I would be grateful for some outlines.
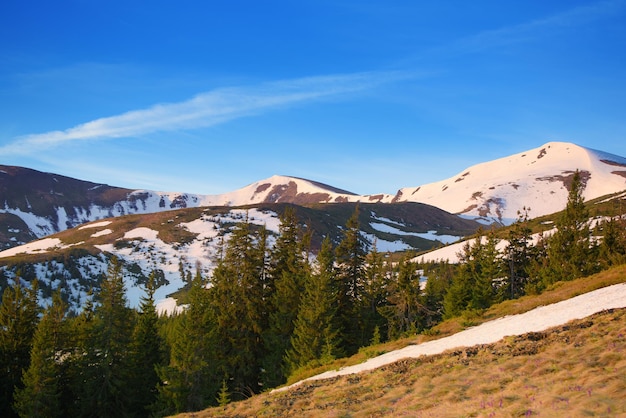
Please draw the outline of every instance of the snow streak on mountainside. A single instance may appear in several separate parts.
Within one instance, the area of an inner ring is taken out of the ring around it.
[[[582,196],[587,200],[626,189],[626,158],[578,146],[570,143],[550,142],[541,147],[507,157],[476,165],[462,171],[457,175],[449,179],[417,187],[400,189],[393,201],[412,201],[426,203],[440,208],[452,213],[495,220],[510,224],[524,206],[531,209],[530,216],[536,217],[556,212],[564,208],[567,198],[569,183],[575,171],[580,171],[583,181],[587,185]]]

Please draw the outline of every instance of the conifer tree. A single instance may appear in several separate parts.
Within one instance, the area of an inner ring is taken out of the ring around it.
[[[497,239],[492,231],[483,238],[483,231],[479,230],[474,241],[467,241],[463,248],[463,252],[459,254],[460,260],[460,265],[449,289],[444,298],[444,317],[449,318],[457,316],[465,310],[470,309],[482,310],[490,306],[493,302],[495,294],[494,281],[502,277],[502,264],[496,249]]]
[[[359,347],[366,345],[369,339],[365,332],[364,326],[361,320],[362,299],[365,264],[365,257],[369,248],[369,242],[360,234],[359,213],[359,208],[357,205],[354,212],[347,222],[343,234],[343,238],[335,250],[337,267],[338,295],[338,314],[341,320],[340,333],[343,339],[343,347],[347,354],[355,353]]]
[[[326,236],[317,257],[316,271],[307,275],[305,285],[305,290],[295,324],[294,330],[290,340],[290,346],[286,354],[286,361],[288,365],[288,373],[292,373],[302,367],[310,365],[323,364],[332,360],[341,354],[338,345],[338,332],[336,326],[337,295],[334,283],[334,256],[330,239]]]
[[[426,320],[425,327],[429,328],[440,322],[443,317],[444,309],[443,304],[444,298],[452,282],[455,272],[456,266],[446,262],[428,263],[424,266],[424,272],[427,277],[423,298],[426,311]]]
[[[170,361],[167,366],[158,368],[159,376],[164,383],[158,386],[159,393],[157,411],[164,415],[178,412],[195,411],[202,409],[214,403],[218,385],[218,373],[219,365],[216,360],[217,356],[216,324],[211,312],[209,293],[204,280],[198,269],[191,283],[188,308],[178,317],[171,343]]]
[[[76,365],[79,369],[78,380],[73,383],[77,402],[78,415],[125,416],[130,414],[130,403],[128,387],[131,371],[128,367],[128,356],[133,326],[133,312],[127,305],[121,262],[114,258],[110,262],[105,280],[103,280],[98,297],[99,302],[94,311],[93,321],[85,322],[84,334],[77,353],[78,359]]]
[[[67,308],[61,297],[60,291],[53,293],[52,304],[46,309],[42,318],[38,325],[34,335],[29,368],[25,372],[23,378],[23,388],[17,390],[15,396],[15,409],[21,417],[65,417],[68,413],[62,401],[62,396],[64,381],[63,376],[64,372],[62,364],[68,349],[68,337],[65,319]]]
[[[14,391],[23,389],[22,378],[22,372],[29,368],[31,348],[40,310],[37,300],[38,285],[36,280],[30,283],[30,288],[26,288],[22,285],[19,273],[15,278],[14,285],[5,289],[2,296],[2,302],[0,306],[0,368],[2,375],[0,382],[0,417],[12,417],[17,416],[13,409],[14,399]]]
[[[131,415],[138,416],[146,416],[157,400],[158,388],[161,382],[157,372],[157,367],[161,366],[164,360],[163,346],[164,342],[159,334],[158,327],[158,318],[154,302],[154,294],[156,290],[156,274],[154,270],[150,275],[145,287],[146,295],[141,298],[138,316],[131,340],[129,365],[131,372],[131,381],[129,386],[130,409]]]
[[[230,377],[233,398],[248,396],[259,391],[262,385],[260,378],[263,359],[266,353],[262,337],[268,326],[268,301],[265,294],[267,235],[265,228],[254,230],[247,219],[235,226],[231,236],[225,246],[222,259],[218,261],[211,280],[211,286],[209,290],[211,305],[216,323],[216,337],[220,343],[218,355],[224,369],[222,374]]]
[[[389,283],[388,305],[380,309],[388,321],[388,331],[390,339],[395,339],[406,333],[417,333],[423,326],[425,315],[425,308],[422,302],[420,285],[419,281],[420,277],[417,271],[417,265],[410,261],[410,257],[406,256],[398,265],[397,272]]]
[[[585,206],[583,197],[584,185],[582,181],[580,172],[576,171],[573,176],[565,209],[555,224],[556,232],[547,239],[547,266],[541,273],[543,286],[547,286],[557,281],[570,280],[590,274],[596,270],[595,257],[595,249],[591,239],[591,231],[588,223],[589,219],[589,213]]]
[[[507,279],[501,289],[500,295],[501,299],[514,299],[523,295],[529,279],[531,263],[536,256],[537,252],[531,242],[532,236],[532,232],[528,224],[530,208],[524,207],[521,212],[518,212],[518,217],[515,223],[511,227],[509,231],[508,244],[504,253],[504,261],[508,275]]]
[[[499,253],[496,247],[498,242],[493,229],[487,233],[486,242],[482,243],[482,238],[477,239],[479,243],[475,247],[472,256],[467,262],[468,266],[471,270],[474,277],[473,282],[472,295],[469,308],[473,309],[482,310],[488,308],[494,302],[495,291],[494,282],[502,278],[502,262],[499,256]]]
[[[381,315],[380,310],[387,302],[388,294],[387,289],[388,275],[387,266],[384,260],[384,255],[377,250],[376,242],[374,242],[371,249],[365,259],[365,275],[362,300],[363,308],[362,314],[364,327],[366,335],[372,338],[375,330],[380,334],[382,328],[386,329],[386,319]]]
[[[626,263],[626,221],[621,215],[618,217],[613,217],[601,223],[600,228],[602,235],[602,239],[599,250],[599,260],[603,267],[606,268],[612,266]]]
[[[283,360],[286,352],[289,347],[295,321],[299,310],[301,297],[304,291],[304,282],[309,269],[307,255],[302,244],[308,241],[297,222],[294,209],[289,205],[281,216],[281,224],[279,228],[279,234],[270,256],[268,278],[268,287],[274,291],[268,294],[270,306],[268,331],[264,334],[264,342],[267,349],[267,353],[263,361],[263,381],[265,386],[274,387],[284,382],[286,366]]]

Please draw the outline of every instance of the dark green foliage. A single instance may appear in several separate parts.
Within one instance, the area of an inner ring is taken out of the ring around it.
[[[281,217],[281,223],[278,236],[270,257],[266,285],[266,294],[270,305],[269,326],[264,335],[264,343],[268,351],[263,361],[263,383],[271,388],[285,382],[286,377],[284,372],[287,367],[283,360],[286,352],[290,345],[290,341],[294,328],[294,324],[300,307],[301,297],[304,291],[305,281],[310,269],[307,258],[308,250],[305,246],[308,240],[298,224],[293,207],[287,207]]]
[[[223,369],[222,376],[226,375],[231,377],[233,399],[241,399],[259,391],[262,386],[261,378],[262,360],[267,353],[262,338],[268,326],[269,303],[266,297],[266,229],[254,230],[247,219],[235,227],[224,249],[222,258],[218,261],[211,280],[210,297],[210,304],[216,324],[216,338],[220,342],[217,352],[218,361]]]
[[[67,411],[62,401],[65,370],[63,363],[65,357],[68,353],[69,338],[65,316],[67,307],[60,297],[60,292],[56,291],[53,295],[52,303],[46,310],[34,334],[32,349],[30,355],[30,364],[23,377],[23,388],[18,389],[15,394],[15,409],[21,417],[63,417],[67,415]]]
[[[161,381],[157,373],[157,367],[162,366],[164,362],[164,342],[159,334],[157,314],[154,303],[154,293],[156,289],[157,275],[154,271],[150,276],[146,286],[146,296],[142,298],[130,345],[128,365],[132,371],[128,388],[130,401],[129,410],[132,416],[144,416],[156,404],[158,391]]]
[[[473,241],[468,241],[464,246],[463,251],[460,255],[460,266],[447,293],[444,298],[444,318],[456,317],[466,310],[482,310],[488,308],[493,303],[495,295],[495,284],[503,275],[502,263],[496,250],[497,240],[492,230],[485,239],[480,232]]]
[[[599,225],[599,229],[603,236],[599,250],[598,257],[601,267],[606,268],[612,266],[626,263],[626,220],[621,216],[617,217],[613,217],[603,222]]]
[[[597,247],[591,239],[591,230],[589,224],[589,213],[584,204],[582,194],[584,187],[580,174],[577,170],[573,176],[566,207],[555,224],[556,230],[552,235],[547,237],[545,241],[545,257],[537,269],[539,291],[540,290],[558,281],[572,280],[592,273],[597,271]]]
[[[365,259],[370,243],[362,236],[359,226],[359,207],[356,206],[355,211],[348,221],[343,232],[343,237],[335,251],[337,267],[338,299],[338,314],[340,321],[339,329],[342,340],[342,346],[346,353],[355,353],[359,347],[366,345],[370,336],[366,334],[361,315],[363,290],[364,286]]]
[[[317,258],[316,272],[306,276],[304,293],[293,331],[290,340],[290,347],[287,351],[286,359],[290,373],[302,367],[327,363],[340,355],[338,344],[338,332],[336,326],[337,302],[337,295],[334,283],[334,259],[332,246],[328,238],[323,241],[322,246]]]
[[[429,263],[424,266],[424,274],[427,278],[423,296],[424,305],[426,309],[425,327],[429,328],[437,324],[442,320],[444,312],[444,298],[448,290],[452,283],[453,279],[458,267],[447,262],[441,262],[439,263]]]
[[[74,399],[71,415],[90,416],[129,416],[131,403],[128,386],[132,372],[129,366],[129,350],[133,327],[134,313],[127,305],[121,264],[114,258],[110,263],[106,279],[102,283],[97,304],[91,312],[91,306],[86,306],[75,322],[73,328],[76,338],[75,350],[71,359],[71,389]]]
[[[414,334],[423,328],[425,321],[426,308],[423,304],[419,280],[418,266],[407,257],[399,263],[392,277],[388,283],[388,294],[387,298],[388,304],[379,309],[388,322],[388,335],[389,339],[395,339],[403,335]]]
[[[213,404],[219,381],[216,377],[219,366],[216,362],[216,348],[218,343],[216,339],[216,324],[212,314],[211,303],[205,282],[198,270],[191,284],[189,295],[189,306],[183,314],[176,318],[175,325],[170,341],[170,356],[169,365],[158,368],[160,379],[166,383],[158,387],[159,393],[159,400],[155,411],[164,415],[185,411],[196,411]]]
[[[20,275],[15,280],[15,285],[4,290],[0,307],[0,417],[12,417],[17,415],[13,409],[14,399],[14,391],[23,389],[22,374],[24,370],[28,369],[30,361],[30,354],[40,309],[37,300],[37,281],[32,281],[29,289],[22,286]]]
[[[506,280],[499,289],[500,299],[514,299],[524,295],[529,278],[531,266],[538,254],[531,242],[532,236],[532,232],[528,224],[528,213],[530,209],[524,207],[522,212],[518,212],[518,218],[509,230],[508,239],[508,244],[505,251],[503,259],[507,276]]]

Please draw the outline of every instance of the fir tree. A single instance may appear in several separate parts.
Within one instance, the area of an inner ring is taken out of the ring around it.
[[[410,261],[410,257],[407,257],[399,263],[397,272],[389,284],[388,305],[380,309],[388,322],[388,331],[390,339],[395,339],[405,334],[414,333],[418,332],[423,326],[425,315],[425,309],[421,300],[420,277],[418,273],[416,264]]]
[[[547,266],[541,273],[543,285],[547,286],[561,280],[570,280],[590,274],[596,270],[595,257],[595,249],[591,239],[591,233],[589,225],[589,214],[584,204],[583,195],[584,185],[579,171],[576,171],[573,176],[565,210],[555,223],[556,231],[547,241]]]
[[[172,414],[177,412],[196,411],[213,404],[218,385],[217,380],[219,365],[216,361],[217,342],[216,337],[216,325],[211,313],[209,294],[199,269],[192,281],[189,296],[189,305],[185,312],[178,317],[172,338],[169,365],[158,368],[159,375],[164,384],[158,386],[159,394],[157,410],[160,414]]]
[[[15,396],[15,409],[21,417],[60,417],[67,416],[67,411],[62,401],[62,396],[64,381],[63,377],[64,371],[62,364],[68,348],[68,337],[65,319],[67,307],[62,299],[59,291],[53,293],[52,303],[46,310],[34,334],[30,365],[23,377],[23,388],[17,390]]]
[[[335,250],[337,264],[338,298],[339,302],[338,313],[341,319],[341,328],[340,333],[343,339],[343,346],[347,354],[355,353],[358,348],[367,344],[368,339],[365,333],[365,328],[361,320],[362,299],[365,264],[365,257],[368,251],[369,243],[360,233],[359,214],[359,207],[356,206],[354,213],[348,220],[343,233],[343,238]]]
[[[146,295],[141,298],[138,316],[131,340],[129,366],[132,372],[129,388],[131,404],[129,409],[133,416],[146,416],[157,400],[158,388],[161,382],[157,373],[157,369],[164,361],[163,349],[164,343],[158,332],[158,318],[154,302],[154,294],[156,290],[156,274],[154,270],[150,275],[145,289]]]
[[[217,338],[220,342],[218,356],[224,369],[222,375],[231,376],[232,382],[233,397],[246,397],[258,392],[262,385],[261,379],[262,360],[266,354],[262,337],[268,326],[268,302],[265,296],[267,238],[265,227],[255,231],[247,220],[236,225],[223,251],[223,258],[218,261],[212,277],[209,292],[216,325]]]
[[[306,276],[305,289],[300,308],[296,319],[293,333],[290,340],[290,346],[286,354],[286,361],[288,365],[288,373],[292,373],[298,369],[305,366],[321,364],[331,361],[340,355],[338,344],[338,334],[336,326],[337,295],[334,283],[334,256],[330,240],[327,236],[322,243],[321,249],[317,256],[316,271]]]
[[[363,309],[362,313],[363,317],[364,331],[366,335],[373,337],[375,329],[380,333],[382,328],[386,328],[386,320],[380,313],[380,309],[387,303],[388,293],[387,289],[388,275],[387,266],[384,260],[384,255],[377,250],[375,242],[365,259],[365,277],[363,289],[362,301]]]
[[[537,253],[531,242],[532,236],[532,232],[528,224],[529,219],[528,214],[530,209],[524,207],[522,211],[518,213],[518,217],[516,221],[509,230],[508,243],[505,251],[503,260],[506,265],[508,276],[506,281],[502,287],[500,294],[502,299],[516,299],[524,294],[529,277],[531,264]]]
[[[133,326],[133,312],[127,305],[121,263],[115,258],[110,262],[106,278],[102,283],[98,298],[100,303],[95,307],[92,318],[85,317],[76,353],[75,373],[73,386],[76,399],[77,416],[128,416],[130,412],[130,403],[128,387],[131,371],[128,367],[128,355]],[[88,311],[85,315],[91,315]]]
[[[264,385],[268,387],[274,387],[284,382],[286,365],[283,361],[286,352],[289,346],[300,304],[301,296],[304,290],[304,281],[309,269],[308,262],[302,243],[303,233],[297,222],[295,212],[292,207],[287,207],[281,217],[281,224],[279,228],[279,234],[270,256],[268,278],[268,287],[274,291],[268,295],[270,304],[269,327],[264,336],[264,341],[267,351],[263,364],[264,373],[263,378]]]
[[[2,373],[2,379],[0,379],[0,417],[12,417],[17,415],[13,409],[14,399],[14,391],[23,389],[22,374],[29,366],[34,333],[37,326],[40,309],[37,300],[37,294],[38,288],[36,280],[31,283],[30,288],[24,288],[19,274],[15,277],[15,284],[11,287],[6,288],[3,293],[0,308],[0,369]]]

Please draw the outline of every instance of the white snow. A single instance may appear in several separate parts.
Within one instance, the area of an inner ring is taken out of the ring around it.
[[[61,244],[61,240],[57,238],[46,238],[39,240],[35,241],[16,247],[11,248],[7,250],[0,252],[0,258],[9,257],[19,254],[25,253],[28,254],[47,252],[47,250],[53,249]]]
[[[530,207],[530,216],[535,217],[552,213],[565,207],[568,191],[559,176],[567,177],[577,170],[590,172],[591,174],[583,193],[585,200],[591,199],[626,189],[626,179],[615,172],[618,167],[607,163],[602,160],[626,166],[625,158],[563,142],[550,142],[540,147],[510,156],[475,165],[464,170],[455,176],[441,181],[420,186],[400,189],[400,201],[412,201],[430,204],[447,211],[477,217],[481,210],[490,210],[485,217],[511,224],[517,217],[517,212],[524,207]]]
[[[286,390],[307,381],[316,380],[357,373],[378,368],[405,358],[415,358],[426,355],[438,354],[451,349],[497,342],[506,336],[519,335],[531,332],[537,332],[561,325],[573,320],[584,318],[604,310],[626,307],[626,283],[622,283],[603,288],[560,302],[536,308],[523,314],[513,315],[497,319],[443,338],[416,345],[411,345],[368,360],[360,364],[326,372],[285,387],[275,390],[279,391]]]
[[[108,229],[101,230],[91,235],[91,237],[97,237],[107,235],[112,233],[113,232],[112,230],[107,228]]]
[[[90,224],[84,225],[78,228],[80,230],[90,228],[98,228],[106,226],[112,223],[112,221],[101,221],[99,222],[92,223]]]

